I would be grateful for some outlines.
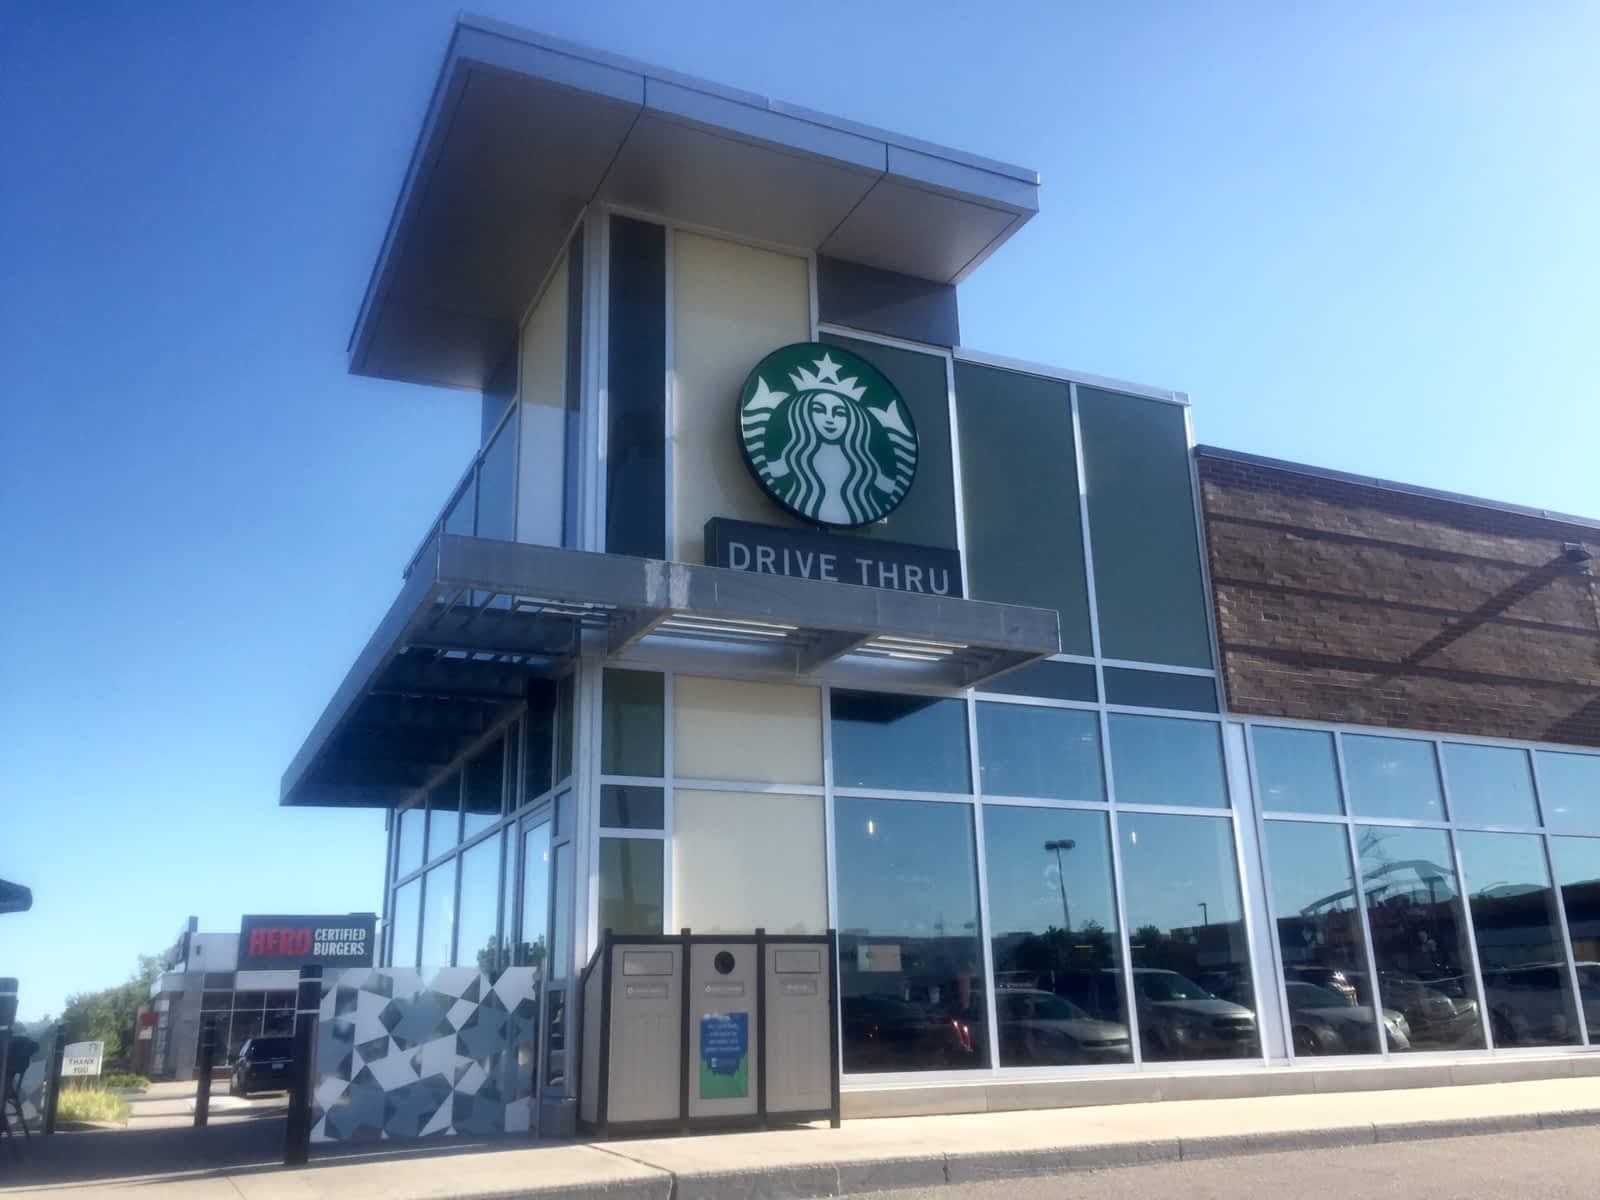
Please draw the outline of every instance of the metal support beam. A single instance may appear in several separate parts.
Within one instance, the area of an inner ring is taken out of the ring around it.
[[[833,632],[820,635],[810,643],[797,648],[795,669],[798,675],[808,675],[861,647],[871,641],[875,635],[870,633]]]
[[[608,634],[607,654],[614,656],[622,655],[655,630],[673,614],[668,608],[636,610],[622,614],[613,619]]]

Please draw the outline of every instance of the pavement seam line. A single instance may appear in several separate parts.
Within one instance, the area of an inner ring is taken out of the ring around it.
[[[609,1145],[604,1145],[593,1142],[583,1143],[590,1148],[659,1173],[666,1176],[668,1183],[667,1200],[679,1200],[679,1180],[677,1172],[622,1152]]]

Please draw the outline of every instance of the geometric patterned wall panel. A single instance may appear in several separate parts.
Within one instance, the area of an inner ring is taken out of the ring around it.
[[[351,968],[324,974],[313,1078],[313,1142],[332,1142],[528,1132],[531,1127],[540,971],[533,967],[512,967],[491,976],[470,967],[423,970],[396,968]]]

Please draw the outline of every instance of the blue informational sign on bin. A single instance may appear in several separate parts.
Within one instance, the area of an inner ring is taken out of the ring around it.
[[[749,1095],[749,1019],[747,1013],[702,1014],[699,1025],[700,1073],[700,1098],[705,1099],[740,1099]]]

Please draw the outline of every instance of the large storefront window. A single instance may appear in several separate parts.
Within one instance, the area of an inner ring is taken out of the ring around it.
[[[1448,834],[1442,830],[1360,824],[1356,830],[1361,875],[1378,974],[1378,996],[1384,1008],[1402,1013],[1409,1028],[1409,1046],[1391,1045],[1391,1049],[1451,1049],[1482,1048],[1484,1043],[1463,909]]]
[[[453,858],[430,870],[424,877],[425,886],[423,906],[421,950],[419,963],[424,969],[451,965],[455,915],[455,886],[458,860]]]
[[[421,879],[415,879],[395,890],[391,921],[389,959],[391,966],[407,968],[417,966],[420,911]]]
[[[835,802],[835,815],[843,1059],[846,1072],[923,1071],[989,1066],[983,952],[980,937],[972,806],[960,803],[839,797]]]
[[[986,702],[978,703],[976,713],[982,791],[987,795],[1041,797],[1072,801],[1104,802],[1105,797],[1098,715],[1090,711]]]
[[[1308,971],[1350,1003],[1343,1020],[1370,1022],[1374,992],[1386,1051],[1511,1049],[1593,1043],[1600,1007],[1600,837],[1549,836],[1549,829],[1600,833],[1600,754],[1419,736],[1254,725],[1250,730],[1256,794],[1263,811],[1270,898],[1278,932],[1296,1055],[1327,1053],[1300,1017]],[[1377,978],[1369,981],[1361,926],[1347,909],[1360,898]],[[1348,837],[1357,847],[1358,875],[1351,879],[1340,845]],[[1317,823],[1271,819],[1278,813],[1315,814]]]
[[[1260,1056],[1255,1004],[1231,822],[1228,818],[1123,812],[1118,817],[1124,905],[1128,924],[1137,1018],[1143,1059],[1158,1062],[1194,1059]]]
[[[1216,722],[1112,713],[1108,718],[1117,803],[1212,808],[1228,808],[1227,786],[1222,761],[1220,730]]]
[[[618,934],[661,934],[664,922],[663,901],[663,841],[659,839],[625,838],[603,838],[599,850],[599,923],[602,930],[609,929]]]
[[[957,699],[937,699],[880,693],[836,690],[832,693],[832,744],[835,786],[845,787],[961,793],[971,791],[965,702]]]
[[[499,966],[498,910],[500,895],[501,836],[497,835],[476,843],[462,854],[459,907],[455,965],[475,967],[484,972],[494,972]]]
[[[1495,1046],[1571,1045],[1581,1041],[1570,973],[1566,970],[1557,903],[1541,838],[1536,835],[1468,831],[1458,834],[1458,845],[1469,897],[1491,1033]]]
[[[1105,812],[986,804],[983,817],[1000,1066],[1088,1065],[1131,1061],[1131,1044],[1124,990],[1120,933],[1113,890],[1108,817]]]
[[[1269,887],[1277,916],[1276,926],[1293,1050],[1296,1055],[1364,1054],[1380,1051],[1360,913],[1346,829],[1342,824],[1270,821],[1265,824]],[[1384,1012],[1384,1028],[1397,1049],[1408,1043],[1403,1019],[1398,1013]]]

